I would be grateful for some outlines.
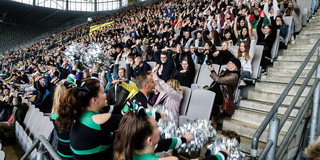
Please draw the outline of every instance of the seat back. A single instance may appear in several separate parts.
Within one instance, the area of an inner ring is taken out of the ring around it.
[[[252,73],[251,78],[254,79],[258,79],[260,76],[260,72],[261,68],[260,66],[263,50],[264,46],[262,45],[256,45],[255,48],[254,52],[254,56],[251,64],[252,66]]]
[[[227,67],[227,65],[221,65],[220,67],[219,76],[221,72],[221,71],[226,69]]]
[[[5,160],[5,152],[1,150],[0,153],[0,160]]]
[[[213,81],[211,77],[210,76],[211,72],[209,71],[208,66],[207,64],[203,64],[200,69],[199,75],[198,79],[197,84],[210,85],[212,82]],[[212,64],[212,66],[216,69],[214,70],[219,71],[220,67],[220,65],[216,64]]]
[[[25,130],[29,130],[30,132],[30,129],[33,123],[34,125],[36,116],[40,111],[38,108],[35,108],[31,114],[31,115],[25,126]]]
[[[192,84],[191,86],[191,90],[200,89],[204,89],[202,88],[206,85],[198,84]]]
[[[156,62],[154,61],[148,61],[147,63],[150,65],[151,69],[151,70],[156,66]]]
[[[291,16],[283,16],[283,19],[285,23],[288,27],[287,36],[286,34],[285,41],[284,42],[287,47],[289,41],[290,41],[291,36],[289,35],[291,35],[290,30],[291,32],[291,27],[293,19],[293,17]]]
[[[24,125],[26,126],[27,122],[29,121],[32,114],[35,108],[35,106],[33,105],[29,105],[29,107],[24,119],[23,124]]]
[[[44,116],[43,112],[40,112],[35,115],[34,116],[34,122],[32,123],[30,128],[29,129],[29,136],[33,138],[35,138],[36,134],[37,133],[40,126],[42,117]]]
[[[200,64],[195,64],[195,76],[193,82],[194,83],[196,83],[198,79],[201,66]]]
[[[188,107],[187,109],[189,102],[191,93],[191,89],[187,87],[183,86],[182,85],[183,91],[183,98],[180,105],[180,115],[185,115],[187,111]]]
[[[279,44],[279,39],[280,29],[277,29],[277,32],[276,37],[271,50],[271,59],[275,59],[278,55],[278,51],[279,47],[278,42]]]
[[[193,119],[204,119],[209,120],[214,102],[215,96],[216,95],[214,92],[206,90],[200,89],[194,89],[196,90],[192,90],[189,104],[188,109],[186,116]]]

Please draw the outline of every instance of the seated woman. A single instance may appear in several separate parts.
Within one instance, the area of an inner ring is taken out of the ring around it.
[[[220,76],[216,73],[215,68],[211,66],[208,66],[208,68],[211,72],[211,73],[210,77],[214,80],[208,90],[210,90],[216,93],[214,104],[212,111],[212,114],[211,119],[214,125],[214,127],[218,127],[216,123],[215,118],[220,115],[220,109],[219,107],[223,104],[223,100],[226,98],[230,101],[234,102],[234,92],[237,86],[238,81],[240,76],[241,63],[237,58],[233,58],[228,62],[226,70],[221,72]]]
[[[237,55],[237,58],[240,60],[243,71],[242,72],[241,81],[240,86],[244,86],[246,85],[244,81],[242,80],[245,78],[251,78],[252,70],[252,63],[251,65],[254,55],[254,50],[256,43],[255,39],[253,34],[251,34],[251,42],[249,47],[247,42],[240,42],[240,44]]]
[[[229,46],[227,42],[225,40],[223,43],[222,41],[221,49],[220,51],[216,51],[212,54],[213,58],[212,57],[212,62],[216,64],[223,65],[227,64],[230,60],[230,59],[234,58],[234,56],[229,50]]]
[[[179,115],[180,111],[179,110],[181,101],[183,97],[183,89],[180,84],[177,80],[173,79],[168,80],[167,83],[160,79],[159,78],[155,73],[156,72],[152,72],[152,77],[154,81],[156,84],[155,88],[159,93],[159,95],[154,105],[163,105],[169,108],[173,114],[174,120],[175,118],[175,122],[178,126]]]
[[[276,24],[273,17],[273,13],[270,14],[271,24],[271,25],[269,24],[265,25],[263,29],[264,29],[262,32],[262,26],[263,20],[262,20],[265,16],[265,15],[262,11],[262,14],[260,15],[258,24],[257,29],[258,40],[257,41],[257,45],[262,45],[264,46],[262,58],[261,60],[262,74],[266,74],[267,72],[267,58],[265,57],[271,58],[271,52],[273,45],[274,42],[276,38],[277,30]]]
[[[246,42],[250,43],[250,36],[248,36],[252,34],[252,25],[249,21],[249,17],[248,15],[246,19],[248,23],[248,27],[244,27],[245,19],[241,19],[240,22],[240,30],[238,30],[238,26],[236,22],[237,22],[238,18],[239,17],[236,17],[234,25],[234,34],[236,38],[237,40],[238,38],[237,44],[235,45],[239,46],[240,44],[240,42]]]
[[[176,55],[175,60],[176,67],[177,71],[174,76],[174,79],[178,80],[179,82],[182,86],[186,86],[190,88],[195,76],[195,66],[190,53],[188,51],[185,57],[184,56],[182,61],[180,61],[179,55]]]
[[[178,138],[160,140],[159,134],[160,132],[157,126],[157,124],[154,118],[140,111],[135,113],[128,111],[121,121],[119,127],[115,140],[114,145],[114,160],[124,160],[122,159],[131,160],[178,160],[178,158],[173,156],[164,157],[162,158],[155,155],[156,152],[165,151],[176,148],[183,143],[189,142],[192,140],[192,136],[190,133],[185,135],[184,137]],[[203,160],[226,159],[228,154],[226,151],[220,151],[221,154],[211,155]]]
[[[59,117],[55,121],[60,131],[66,131],[70,130],[70,147],[73,153],[73,159],[83,160],[84,159],[93,159],[97,160],[108,159],[112,159],[113,132],[118,129],[118,125],[123,115],[116,115],[108,113],[99,113],[101,109],[105,106],[106,95],[103,87],[99,80],[95,79],[85,79],[81,84],[76,87],[68,89],[61,98],[58,113]]]

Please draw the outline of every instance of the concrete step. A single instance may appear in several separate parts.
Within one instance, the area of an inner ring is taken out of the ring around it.
[[[300,67],[302,63],[302,60],[301,62],[293,61],[283,61],[282,59],[279,61],[275,61],[273,65],[273,68],[277,68],[281,69],[279,68],[293,69],[298,70]],[[305,67],[305,69],[311,69],[313,67],[314,63],[315,62],[309,62]]]
[[[289,49],[280,51],[280,55],[295,56],[304,56],[304,57],[308,55],[310,51],[308,50],[298,50],[300,49],[294,50],[287,50]]]
[[[308,40],[308,38],[306,39],[302,39],[298,37],[296,37],[294,45],[295,44],[301,44],[299,43],[304,44],[310,43],[315,44],[318,40],[320,38],[311,38],[311,36]]]
[[[288,84],[292,78],[292,76],[290,77],[282,77],[269,75],[267,76],[263,76],[261,77],[261,81],[266,82],[284,83]],[[296,82],[295,83],[295,84],[299,84],[301,85],[305,79],[306,78],[300,77],[302,78],[298,78]],[[308,84],[308,85],[312,85],[314,82],[314,78],[315,77],[311,78]]]
[[[280,68],[282,69],[276,68],[268,68],[268,71],[267,76],[272,75],[278,76],[291,77],[296,73],[296,70],[292,69]],[[300,75],[300,77],[306,77],[310,70],[311,69],[304,69]]]
[[[284,54],[286,55],[278,56],[278,62],[281,61],[281,62],[285,61],[292,62],[303,62],[307,56],[306,54],[305,56],[299,55],[290,55]],[[314,62],[315,60],[316,62],[317,56],[316,54],[315,54],[311,57],[310,61]],[[274,66],[277,66],[275,63]]]
[[[253,125],[249,123],[245,123],[240,121],[234,120],[224,120],[223,123],[223,130],[231,130],[235,131],[242,136],[248,138],[252,138],[254,134],[257,130],[260,127],[257,125]],[[268,129],[266,129],[262,134],[259,140],[260,142],[267,143]],[[280,145],[286,133],[284,132],[280,132],[279,135],[277,145],[278,146]]]
[[[275,93],[271,93],[258,91],[249,91],[248,94],[248,99],[252,100],[261,101],[265,102],[274,103],[279,99],[280,95],[280,94]],[[283,100],[282,105],[290,105],[294,97],[295,96],[289,95]],[[305,99],[305,97],[301,96],[295,106],[297,107],[302,105],[302,104]]]
[[[300,49],[310,49],[311,50],[314,46],[314,44],[307,43],[309,44],[301,44],[289,45],[287,49],[290,49],[288,50],[293,49],[299,48]]]
[[[314,45],[310,45],[307,44],[303,45],[292,45],[288,47],[288,50],[302,50],[311,51]]]
[[[249,100],[247,99],[242,99],[239,104],[240,108],[250,109],[251,110],[255,110],[267,113],[271,110],[274,105],[274,103],[265,102]],[[281,105],[278,110],[278,114],[281,116],[283,116],[288,107],[287,105]],[[295,107],[292,111],[290,115],[290,117],[295,117],[299,110],[299,107]]]
[[[251,148],[252,138],[248,138],[241,136],[240,139],[241,141],[240,146],[240,150],[245,153],[245,154],[250,155],[251,151]],[[263,150],[264,149],[266,144],[265,143],[259,142],[258,145],[257,155],[260,155]],[[248,158],[250,158],[249,156]]]
[[[300,36],[300,34],[296,36],[297,39],[301,38],[299,39],[307,39],[311,38],[312,39],[319,39],[320,35],[320,34],[301,34]]]
[[[320,28],[319,27],[317,28],[312,29],[310,28],[306,30],[302,30],[299,34],[299,35],[310,34],[319,34],[320,32]]]
[[[255,89],[257,91],[259,91],[271,93],[282,94],[282,93],[287,86],[288,85],[284,83],[280,83],[264,82],[258,82],[257,84],[256,82]],[[302,85],[293,85],[293,86],[289,92],[288,95],[292,95],[292,96],[296,95],[301,86]],[[302,96],[306,97],[311,88],[311,86],[307,86],[304,91],[303,90]]]
[[[267,114],[263,113],[256,112],[248,110],[242,109],[236,109],[234,113],[231,118],[233,120],[241,121],[242,122],[251,124],[259,126],[265,118]],[[285,123],[281,131],[286,132],[287,132],[292,122],[292,119],[288,119]]]

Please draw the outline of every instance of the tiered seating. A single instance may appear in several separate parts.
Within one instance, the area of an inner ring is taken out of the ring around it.
[[[34,105],[33,105],[25,99],[23,97],[23,103],[29,103],[29,108],[22,125],[17,122],[16,121],[15,132],[17,140],[23,151],[25,151],[29,148],[30,148],[33,142],[39,135],[43,135],[46,138],[48,138],[52,131],[54,127],[52,122],[51,122],[49,117],[45,116],[42,112],[41,113],[37,107],[36,109]],[[33,150],[30,157],[32,158],[36,156],[36,150]]]

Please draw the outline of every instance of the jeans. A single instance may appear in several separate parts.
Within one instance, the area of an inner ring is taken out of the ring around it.
[[[292,22],[291,29],[290,33],[293,34],[294,34],[295,30],[295,24],[294,19]]]
[[[245,78],[251,78],[251,73],[248,71],[243,71],[242,73],[241,80],[243,80]]]

